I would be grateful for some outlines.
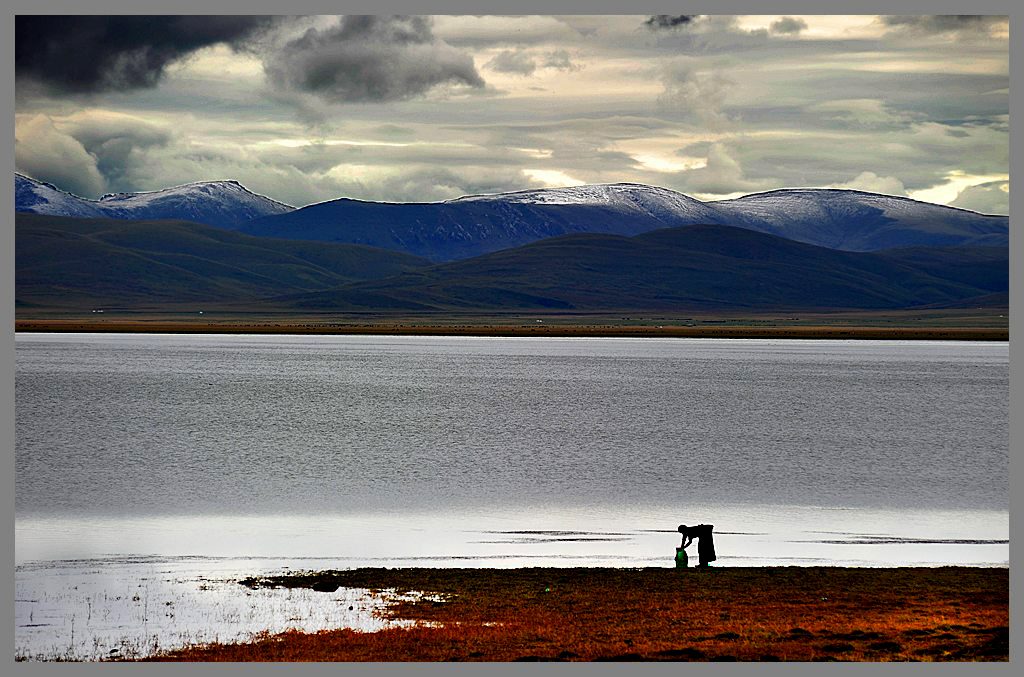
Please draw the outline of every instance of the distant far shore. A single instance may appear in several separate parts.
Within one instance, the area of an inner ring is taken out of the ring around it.
[[[410,627],[392,627],[372,633],[341,629],[309,634],[294,632],[254,638],[253,642],[188,648],[156,656],[155,660],[186,661],[785,661],[1008,661],[1009,568],[934,567],[930,568],[757,567],[753,568],[714,567],[707,569],[688,568],[360,569],[250,578],[239,582],[249,587],[310,588],[330,596],[341,587],[426,593],[421,596],[392,597],[388,617],[415,623]]]
[[[1009,328],[1005,320],[1002,326],[988,326],[999,322],[958,323],[954,320],[945,321],[875,320],[869,316],[781,321],[761,320],[701,320],[690,322],[671,320],[638,321],[625,318],[610,321],[604,318],[575,321],[571,318],[521,319],[495,318],[419,319],[361,318],[339,320],[332,318],[274,318],[212,317],[201,319],[193,316],[187,317],[156,316],[151,318],[96,317],[26,318],[15,321],[15,332],[99,332],[124,333],[368,335],[478,336],[483,337],[644,337],[772,339],[948,340],[1009,341]]]

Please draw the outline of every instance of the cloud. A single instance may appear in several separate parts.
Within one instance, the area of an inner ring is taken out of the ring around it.
[[[399,101],[423,95],[438,85],[453,84],[483,89],[485,83],[476,70],[471,56],[436,38],[432,33],[430,19],[422,17],[345,16],[339,25],[327,28],[310,28],[301,36],[265,56],[264,69],[274,87],[310,94],[334,103]]]
[[[881,17],[881,22],[891,30],[915,34],[928,35],[986,36],[1008,24],[1008,16],[980,15],[940,15],[912,16],[894,15]]]
[[[653,30],[666,29],[673,29],[690,24],[698,15],[653,15],[644,21],[644,25]]]
[[[951,206],[967,209],[985,214],[1009,214],[1009,181],[995,181],[967,187],[961,191],[955,200],[951,202]]]
[[[510,50],[506,50],[499,53],[485,64],[488,68],[498,72],[519,74],[527,76],[533,74],[537,67],[536,61],[524,51],[520,50],[514,51]]]
[[[771,23],[769,27],[769,32],[773,34],[795,35],[808,28],[807,23],[802,19],[786,16]]]
[[[920,121],[922,116],[911,112],[890,110],[883,100],[865,98],[863,99],[838,99],[822,102],[805,107],[806,112],[818,117],[819,122],[835,122],[839,128],[860,128],[907,127],[915,121]]]
[[[562,49],[550,52],[546,57],[543,63],[543,67],[567,71],[576,71],[581,69],[581,66],[573,62],[567,50]]]
[[[531,75],[539,68],[547,68],[564,71],[576,71],[581,69],[580,65],[575,64],[567,50],[562,49],[549,52],[545,55],[534,56],[526,50],[505,50],[500,52],[485,64],[486,67],[498,72],[517,74],[527,76]]]
[[[179,16],[17,15],[15,19],[15,67],[18,78],[39,83],[52,90],[69,93],[89,93],[107,90],[125,90],[153,87],[160,81],[168,65],[203,47],[221,43],[237,46],[275,22],[276,17],[258,16]]]
[[[61,128],[81,144],[96,161],[96,168],[104,178],[110,191],[134,191],[134,174],[144,169],[151,160],[148,154],[149,149],[166,146],[173,137],[169,130],[132,115],[100,110],[84,110],[62,119]]]
[[[855,190],[899,196],[906,196],[907,192],[902,181],[896,177],[890,176],[879,176],[871,171],[864,171],[853,179],[844,183],[834,184],[828,187],[834,188]]]
[[[451,168],[422,167],[400,168],[392,173],[371,176],[364,179],[348,176],[346,168],[338,168],[344,178],[338,180],[338,190],[344,194],[358,196],[364,199],[400,201],[439,201],[470,195],[505,192],[513,190],[544,187],[543,182],[517,169],[482,167]]]
[[[701,70],[697,64],[689,60],[674,60],[665,65],[662,78],[665,89],[659,99],[659,103],[676,112],[681,112],[684,116],[693,118],[707,128],[720,129],[730,122],[730,118],[722,111],[729,88],[735,82],[717,72],[708,72]]]
[[[48,182],[82,197],[95,198],[106,191],[106,182],[97,167],[96,157],[90,154],[80,142],[68,134],[58,130],[49,116],[41,114],[32,116],[16,116],[15,143],[15,163],[17,170],[38,180]]]
[[[706,167],[685,171],[678,174],[684,190],[707,195],[728,195],[772,189],[782,187],[773,179],[749,179],[743,168],[723,143],[714,143],[708,149]]]
[[[572,43],[582,38],[582,32],[569,24],[579,19],[579,15],[563,16],[509,15],[442,15],[434,18],[433,28],[435,35],[449,44],[465,46],[488,47],[499,45],[520,45],[548,43]]]

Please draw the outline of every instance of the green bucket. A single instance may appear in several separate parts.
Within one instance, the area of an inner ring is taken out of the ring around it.
[[[678,547],[676,548],[675,563],[676,568],[688,568],[688,556],[684,548]]]

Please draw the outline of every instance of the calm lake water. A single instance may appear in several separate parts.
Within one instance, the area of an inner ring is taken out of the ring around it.
[[[192,582],[211,572],[356,566],[671,566],[679,523],[714,523],[720,566],[837,564],[863,566],[966,564],[1008,566],[1008,343],[956,342],[650,339],[608,339],[20,334],[16,335],[16,544],[19,639],[26,637],[31,599],[52,596],[55,570],[72,582],[85,563],[119,582],[158,566]]]

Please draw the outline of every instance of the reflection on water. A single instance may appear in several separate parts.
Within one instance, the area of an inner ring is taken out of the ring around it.
[[[49,562],[44,565],[21,567],[16,573],[15,615],[16,629],[16,657],[22,660],[92,660],[136,658],[200,643],[244,641],[264,632],[276,633],[291,629],[308,632],[347,627],[370,632],[390,624],[381,615],[386,598],[360,589],[340,589],[329,594],[310,590],[247,589],[234,581],[256,570],[284,571],[288,568],[276,561],[149,557]]]
[[[283,570],[358,567],[674,566],[678,523],[715,524],[716,566],[1008,566],[1008,345],[979,343],[644,339],[492,339],[403,337],[48,335],[16,336],[16,645],[20,656],[97,658],[214,639],[240,638],[261,630],[374,627],[377,601],[358,591],[246,591],[232,579]]]
[[[824,506],[1007,510],[1008,347],[1005,343],[651,339],[508,339],[404,337],[51,335],[16,336],[17,511],[19,515],[109,515],[345,513],[412,513],[446,508],[470,511],[497,506],[515,513],[525,507],[588,508],[680,504],[800,504]]]
[[[368,566],[670,566],[679,537],[674,527],[681,522],[714,524],[719,566],[784,565],[796,560],[806,564],[869,566],[957,564],[1002,566],[1008,561],[1009,514],[991,511],[834,510],[802,506],[739,505],[708,507],[647,507],[630,510],[523,510],[513,515],[503,511],[443,512],[407,514],[236,516],[217,515],[131,518],[22,518],[16,523],[17,563],[137,555],[286,559],[311,558],[327,560],[337,567]]]

